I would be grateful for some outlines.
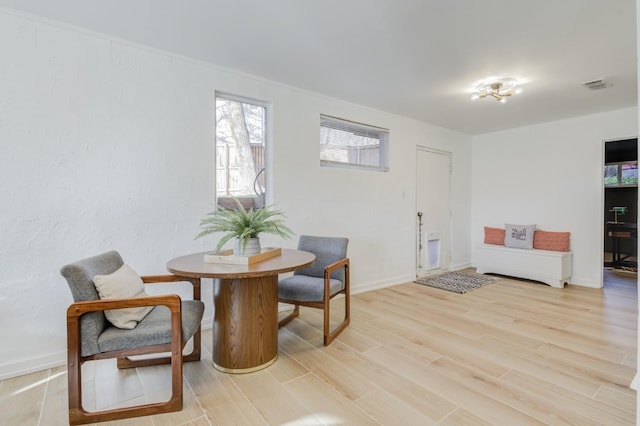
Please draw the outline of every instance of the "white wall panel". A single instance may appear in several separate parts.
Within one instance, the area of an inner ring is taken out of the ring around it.
[[[571,249],[573,253],[573,268],[572,283],[592,287],[600,287],[602,282],[603,221],[603,141],[637,137],[637,107],[475,136],[472,142],[472,201],[473,245],[483,242],[483,225],[501,227],[506,223],[535,224],[543,231],[571,231]]]
[[[289,226],[297,233],[349,236],[353,293],[414,279],[415,145],[427,146],[453,152],[454,265],[470,265],[470,136],[275,83],[66,26],[4,12],[0,14],[0,136],[0,272],[0,341],[0,379],[65,362],[65,311],[72,298],[59,270],[63,264],[112,249],[119,250],[127,263],[141,274],[164,273],[166,261],[174,256],[210,249],[217,243],[213,238],[194,240],[202,216],[212,208],[214,189],[214,97],[217,90],[272,103],[271,158],[273,163],[270,187],[273,202],[287,213]],[[390,129],[391,172],[383,173],[319,167],[319,115],[327,114]],[[203,288],[207,320],[211,319],[211,290],[208,284]],[[294,247],[297,240],[281,241],[265,236],[266,244]]]

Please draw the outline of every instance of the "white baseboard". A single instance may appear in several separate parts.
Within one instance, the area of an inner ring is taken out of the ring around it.
[[[368,283],[363,285],[353,286],[351,288],[351,294],[357,294],[375,290],[383,288],[389,287],[400,284],[412,282],[415,280],[415,274],[408,274],[399,276],[389,279]]]
[[[66,365],[66,359],[67,355],[66,351],[64,351],[19,361],[17,362],[2,364],[0,366],[0,380],[2,380],[52,368],[64,365]]]
[[[600,288],[600,286],[591,279],[579,277],[572,276],[570,282],[570,284],[575,285],[592,288]]]
[[[464,263],[454,264],[450,267],[453,271],[457,271],[473,267],[472,263],[470,262],[466,262]]]
[[[354,294],[362,293],[375,290],[389,287],[401,284],[414,282],[416,278],[415,274],[407,274],[392,278],[375,282],[368,283],[364,285],[352,286],[351,293]],[[467,262],[456,264],[451,266],[451,270],[456,271],[472,267],[471,262]]]

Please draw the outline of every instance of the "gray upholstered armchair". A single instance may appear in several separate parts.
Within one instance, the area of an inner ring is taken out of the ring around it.
[[[324,310],[324,323],[323,327],[324,345],[328,345],[348,326],[350,319],[349,261],[347,254],[348,238],[321,237],[302,235],[299,240],[298,249],[316,254],[316,261],[309,267],[296,271],[293,276],[280,280],[278,284],[278,297],[280,302],[294,304],[294,311],[279,322],[278,326],[282,327],[299,315],[299,306],[306,306]],[[331,332],[330,327],[330,300],[340,294],[345,294],[345,313],[344,320]]]
[[[183,402],[182,388],[183,384],[182,369],[183,361],[195,361],[200,359],[200,324],[205,307],[200,300],[200,280],[168,275],[136,278],[146,283],[188,281],[193,284],[193,300],[182,301],[178,295],[146,296],[130,298],[100,299],[94,280],[122,270],[124,263],[117,251],[111,251],[64,266],[60,272],[66,279],[75,301],[67,310],[69,420],[72,425],[147,415],[181,410]],[[81,367],[84,361],[117,358],[118,369],[171,363],[172,395],[169,401],[95,412],[86,411],[82,404],[82,388]],[[106,319],[105,312],[116,308],[120,313],[122,308],[144,308],[151,310],[130,329],[117,328]],[[131,360],[128,356],[170,352],[169,356]],[[192,353],[183,356],[183,348],[190,338],[194,337]]]

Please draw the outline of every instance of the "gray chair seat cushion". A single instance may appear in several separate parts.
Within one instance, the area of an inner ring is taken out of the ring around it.
[[[281,280],[278,282],[278,298],[283,299],[305,302],[316,301],[324,301],[324,279],[322,278],[303,275],[295,275]],[[330,294],[332,295],[344,289],[344,284],[340,280],[334,279],[330,279]]]
[[[130,330],[108,326],[98,337],[99,352],[103,352],[162,344],[167,344],[171,342],[170,311],[166,306],[156,306],[134,329]],[[182,307],[182,326],[183,342],[188,341],[196,332],[201,320],[204,310],[204,302],[195,300],[181,301]]]

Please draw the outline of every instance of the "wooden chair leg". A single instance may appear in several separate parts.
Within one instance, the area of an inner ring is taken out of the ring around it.
[[[325,308],[324,341],[324,346],[328,346],[350,323],[350,314],[349,297],[349,293],[345,293],[345,316],[343,322],[338,325],[332,332],[330,329],[330,314],[329,303]]]
[[[193,348],[192,352],[188,354],[183,356],[183,362],[187,362],[200,361],[201,357],[201,325],[199,325],[198,328],[193,337]],[[192,284],[193,288],[193,300],[201,300],[201,278],[189,278],[189,280]]]
[[[75,361],[71,361],[73,355],[70,354],[67,368],[68,380],[68,396],[69,418],[70,424],[79,424],[78,421],[82,418],[82,414],[84,411],[82,407],[82,387],[81,364],[77,355],[75,357]]]
[[[278,328],[280,328],[285,325],[287,324],[295,318],[299,316],[299,305],[295,305],[295,306],[292,312],[284,318],[278,322]]]
[[[82,380],[81,369],[82,363],[80,353],[81,353],[80,340],[80,326],[78,318],[71,318],[67,316],[67,358],[68,392],[68,411],[70,424],[77,424],[77,421],[81,419],[84,411],[82,407]]]
[[[200,361],[201,359],[201,326],[199,325],[197,330],[193,337],[193,349],[189,354],[183,355],[183,362],[187,362]]]
[[[346,265],[345,270],[345,289],[342,291],[345,295],[345,316],[343,322],[335,328],[333,332],[330,331],[330,300],[325,303],[324,312],[325,317],[324,320],[324,346],[328,346],[350,323],[350,288],[349,265]]]

